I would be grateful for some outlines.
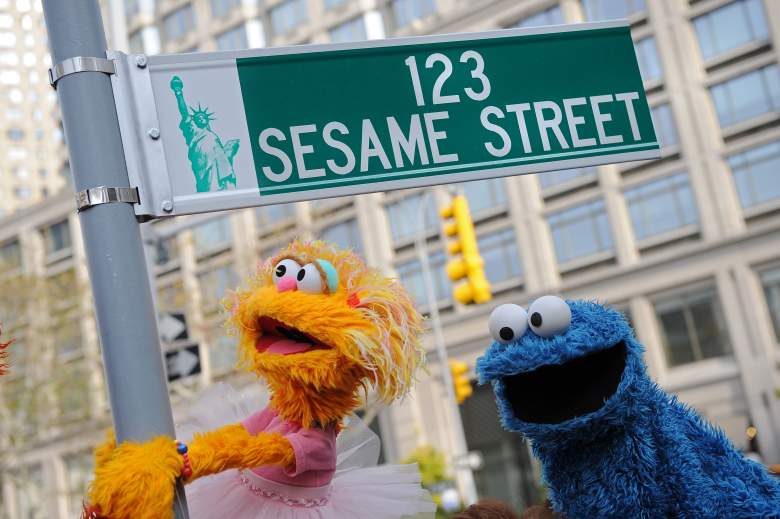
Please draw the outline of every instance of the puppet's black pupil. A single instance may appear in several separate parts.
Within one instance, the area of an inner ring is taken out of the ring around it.
[[[305,269],[301,269],[298,273],[297,275],[297,279],[298,281],[302,281],[304,279],[305,275]]]
[[[514,333],[512,329],[508,327],[502,327],[499,332],[500,337],[504,340],[508,341],[512,339],[514,337]]]
[[[541,314],[538,312],[534,312],[531,316],[530,321],[533,326],[538,327],[542,325],[543,320]]]
[[[286,266],[284,265],[278,265],[275,272],[277,277],[283,277],[286,272]]]

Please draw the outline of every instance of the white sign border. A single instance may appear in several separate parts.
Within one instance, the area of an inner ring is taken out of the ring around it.
[[[612,28],[631,28],[626,20],[609,21],[497,30],[472,33],[455,33],[329,44],[313,44],[232,51],[158,55],[145,58],[143,67],[139,66],[139,56],[109,51],[109,58],[122,62],[117,75],[112,78],[131,185],[138,185],[142,202],[136,206],[136,214],[143,218],[150,218],[219,211],[377,192],[504,177],[549,171],[549,161],[523,165],[502,166],[464,172],[371,182],[329,188],[307,189],[290,193],[260,195],[259,188],[174,196],[161,141],[150,138],[147,133],[150,128],[160,128],[151,82],[150,69],[159,70],[195,67],[208,63],[214,66],[235,64],[235,59],[270,56],[309,54],[357,49],[373,49],[433,43],[447,43],[543,34],[554,34]],[[660,148],[555,161],[556,169],[561,169],[660,158]],[[642,143],[649,147],[655,143]]]

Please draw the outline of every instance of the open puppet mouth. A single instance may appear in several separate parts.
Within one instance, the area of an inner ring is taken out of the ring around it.
[[[545,365],[534,370],[504,377],[502,381],[505,387],[505,397],[509,402],[515,415],[518,419],[528,423],[555,424],[596,411],[615,393],[621,380],[626,361],[626,344],[622,341],[612,347],[557,365]]]
[[[256,339],[256,348],[258,352],[285,355],[301,353],[317,349],[328,349],[328,347],[310,336],[292,327],[286,325],[272,318],[263,316],[258,321],[262,331],[260,336]]]

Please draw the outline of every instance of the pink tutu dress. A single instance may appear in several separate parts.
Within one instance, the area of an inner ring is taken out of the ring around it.
[[[200,479],[186,487],[191,519],[369,519],[434,518],[435,506],[428,492],[421,487],[418,465],[376,465],[379,451],[379,440],[356,416],[338,436],[333,425],[323,428],[304,428],[296,423],[285,421],[270,406],[242,420],[242,424],[252,434],[263,432],[279,433],[290,441],[295,453],[296,465],[291,470],[276,466],[263,466],[248,470],[230,470]],[[201,416],[198,430],[207,425]]]

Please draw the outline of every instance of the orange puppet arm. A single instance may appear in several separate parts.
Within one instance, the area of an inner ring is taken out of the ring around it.
[[[176,442],[169,437],[161,436],[145,443],[124,442],[116,447],[113,435],[109,433],[109,440],[95,450],[96,467],[95,479],[90,486],[88,496],[90,504],[86,509],[85,517],[95,517],[113,519],[171,519],[175,480],[181,475],[185,459],[177,450]],[[275,464],[283,466],[295,466],[294,452],[291,443],[279,434],[261,433],[253,436],[240,424],[233,424],[207,433],[197,434],[188,445],[188,453],[192,474],[183,482],[188,483],[200,477],[230,469],[251,468],[263,465]]]
[[[289,440],[276,433],[260,433],[252,436],[241,424],[232,424],[210,432],[196,434],[192,441],[188,444],[189,450],[188,454],[193,473],[184,483],[188,483],[200,477],[221,472],[230,469],[241,469],[252,468],[264,465],[279,465],[285,467],[293,467],[295,463],[294,452]]]

